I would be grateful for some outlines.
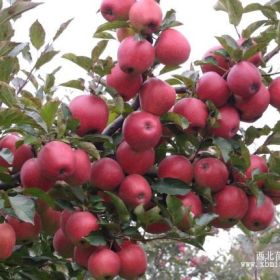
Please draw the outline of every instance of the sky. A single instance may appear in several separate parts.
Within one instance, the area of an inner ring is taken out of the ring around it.
[[[90,56],[91,51],[97,42],[97,40],[92,38],[97,26],[105,22],[100,13],[97,13],[102,0],[46,0],[33,2],[44,2],[44,4],[25,14],[22,19],[18,20],[15,25],[16,33],[15,40],[22,41],[28,41],[29,28],[34,21],[38,19],[45,29],[47,34],[47,40],[51,40],[60,24],[71,18],[75,18],[68,28],[54,45],[55,50],[61,50],[60,55],[70,52],[80,55]],[[201,58],[206,51],[213,46],[217,45],[217,41],[214,37],[228,34],[236,38],[238,37],[233,27],[228,23],[228,19],[226,14],[222,12],[218,12],[212,9],[217,0],[190,0],[186,1],[178,0],[161,0],[161,5],[164,15],[167,10],[174,8],[177,12],[177,20],[183,23],[178,29],[184,33],[191,45],[191,55],[186,66],[187,67],[190,62]],[[76,79],[81,77],[86,74],[70,62],[63,59],[56,59],[56,62],[50,66],[41,67],[43,72],[51,71],[59,65],[64,66],[57,76],[59,83],[62,83],[72,79]],[[205,245],[205,249],[208,256],[212,258],[217,255],[219,250],[228,250],[231,243],[232,236],[238,234],[239,230],[235,230],[230,233],[226,231],[221,231],[219,238],[215,237],[209,237]],[[269,121],[270,125],[275,120],[274,115],[275,111],[271,107],[262,119],[254,125],[261,126],[265,124]],[[106,54],[115,57],[118,44],[116,41],[110,43],[109,47]],[[240,30],[249,23],[254,20],[260,19],[261,15],[257,14],[258,19],[248,15],[242,20]],[[252,1],[244,0],[241,2],[244,6],[253,2],[264,3],[267,1],[259,0]],[[70,91],[64,88],[61,92],[69,92]],[[32,67],[27,65],[26,70]]]

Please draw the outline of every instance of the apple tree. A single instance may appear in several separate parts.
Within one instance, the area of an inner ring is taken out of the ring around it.
[[[217,37],[217,45],[205,49],[205,55],[194,62],[189,61],[192,44],[176,27],[180,25],[174,10],[163,11],[158,0],[100,0],[100,16],[104,21],[93,34],[97,42],[88,56],[70,53],[61,56],[84,70],[85,76],[58,85],[55,75],[64,68],[59,67],[47,74],[41,74],[41,67],[59,57],[59,52],[53,47],[72,20],[62,23],[50,41],[46,42],[45,29],[37,19],[30,27],[30,42],[17,42],[13,40],[15,20],[19,20],[23,13],[38,6],[38,2],[18,0],[8,5],[0,1],[0,180],[0,279],[86,279],[90,277],[97,279],[111,279],[119,276],[124,279],[149,278],[151,271],[144,248],[152,244],[186,244],[202,249],[207,236],[216,234],[216,228],[227,229],[238,225],[247,234],[274,228],[275,207],[280,201],[280,155],[278,150],[280,130],[280,123],[276,120],[259,128],[256,123],[271,106],[280,109],[280,79],[274,69],[273,59],[279,52],[280,33],[278,15],[280,11],[280,1],[274,0],[266,4],[252,3],[246,6],[238,0],[231,1],[219,0],[214,8],[228,14],[229,21],[236,31],[236,36],[224,35]],[[120,42],[115,56],[117,60],[105,55],[111,41],[116,39]],[[243,27],[242,20],[249,13],[262,13],[262,18]],[[68,100],[61,94],[65,88],[73,88],[78,94]],[[23,61],[27,61],[30,66],[27,71]],[[189,69],[184,66],[188,60]],[[158,267],[162,264],[159,256]]]

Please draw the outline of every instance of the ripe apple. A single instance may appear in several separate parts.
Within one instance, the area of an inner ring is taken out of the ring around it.
[[[161,24],[162,20],[162,13],[161,9],[159,5],[156,1],[152,0],[139,0],[133,4],[129,12],[129,20],[132,26],[139,32],[141,32],[145,34],[150,34],[156,32],[159,28]]]
[[[124,174],[122,169],[118,162],[110,158],[105,157],[93,163],[91,170],[91,181],[92,185],[100,189],[108,191],[111,191],[115,189],[120,185],[124,178]]]
[[[227,76],[227,83],[229,88],[233,93],[233,94],[241,97],[242,98],[247,98],[254,95],[258,92],[260,88],[262,83],[261,80],[261,76],[259,71],[257,67],[251,63],[247,61],[241,61],[234,65],[230,70]]]
[[[184,215],[183,219],[178,226],[181,230],[186,231],[192,226],[191,223],[190,219],[189,214],[192,214],[194,218],[199,217],[202,213],[202,204],[201,200],[198,195],[191,191],[187,194],[185,195],[178,195],[177,198],[179,198],[181,200],[183,207],[188,208],[190,212]]]
[[[215,226],[225,228],[234,226],[239,220],[243,218],[246,213],[248,209],[248,199],[246,193],[241,189],[233,185],[228,185],[220,191],[214,195],[214,205],[213,212],[220,216],[211,223]]]
[[[279,205],[280,203],[280,190],[278,189],[264,189],[264,193],[269,197],[270,197],[274,204],[275,205]]]
[[[107,21],[122,20],[126,20],[128,19],[129,11],[131,7],[136,1],[137,0],[124,0],[120,1],[110,0],[103,0],[101,4],[100,10],[102,15]]]
[[[163,31],[160,35],[155,45],[155,51],[156,59],[161,63],[167,65],[178,65],[183,63],[188,60],[191,51],[191,47],[186,37],[180,32],[174,29],[170,28]]]
[[[55,180],[45,177],[41,174],[43,173],[38,160],[37,158],[31,158],[24,163],[21,169],[20,176],[21,184],[23,188],[30,188],[35,187],[47,192],[48,191],[55,185]]]
[[[65,258],[71,258],[73,255],[74,246],[70,240],[66,237],[62,230],[63,229],[59,229],[55,232],[53,240],[53,246],[56,252],[61,256]]]
[[[120,268],[120,276],[126,279],[134,279],[144,274],[147,268],[147,257],[145,252],[142,247],[129,241],[125,241],[121,246],[121,248],[119,252],[118,253],[118,257],[119,255],[121,265]]]
[[[41,221],[40,216],[36,213],[34,217],[34,224],[28,222],[24,222],[14,217],[10,216],[6,216],[7,223],[11,225],[15,231],[16,237],[17,242],[24,241],[34,240],[37,239],[41,231]]]
[[[91,255],[97,250],[97,247],[92,246],[86,247],[81,247],[75,246],[77,247],[74,247],[73,259],[76,263],[82,267],[87,268],[88,264],[88,260]]]
[[[78,186],[83,184],[87,182],[89,182],[90,178],[91,170],[91,164],[90,159],[88,155],[85,151],[81,149],[78,149],[73,151],[75,159],[75,169],[73,174],[65,180],[68,184],[75,186]]]
[[[142,74],[152,66],[154,61],[155,55],[155,51],[151,43],[144,39],[142,40],[137,40],[135,37],[131,36],[124,39],[121,43],[118,49],[117,56],[120,68],[123,71],[130,74]]]
[[[19,171],[24,163],[25,162],[29,159],[33,157],[33,153],[30,145],[24,144],[23,144],[18,147],[16,146],[17,142],[21,140],[21,136],[20,138],[17,134],[6,134],[0,141],[0,150],[5,148],[10,150],[9,151],[13,154],[14,157],[12,163],[13,164],[10,164],[0,156],[0,166],[5,167],[13,167],[13,171]]]
[[[227,71],[230,67],[230,63],[231,64],[229,55],[226,53],[225,49],[221,46],[215,46],[210,49],[204,54],[203,59],[209,59],[210,61],[214,60],[215,64],[209,63],[203,64],[201,67],[203,73],[213,71],[217,73],[221,76],[223,76]]]
[[[240,119],[239,114],[235,108],[229,105],[222,106],[224,107],[219,108],[219,114],[217,122],[217,127],[212,128],[212,134],[216,137],[222,137],[226,139],[229,139],[234,137],[237,133],[239,129],[240,123]]]
[[[118,147],[116,151],[116,159],[126,174],[138,174],[142,175],[146,173],[149,169],[151,169],[154,164],[155,160],[155,152],[153,148],[148,149],[144,151],[136,151],[131,148],[126,141],[123,141]]]
[[[159,117],[147,112],[141,111],[136,111],[128,115],[123,124],[123,133],[125,141],[131,146],[131,148],[137,151],[143,151],[148,150],[155,147],[159,141],[161,137],[162,131],[162,126]]]
[[[75,169],[75,159],[74,152],[71,147],[71,146],[61,141],[54,140],[54,141],[49,142],[45,145],[42,148],[38,154],[38,160],[43,176],[44,176],[52,180],[63,180],[68,178],[74,173]]]
[[[152,191],[150,186],[146,179],[142,176],[137,174],[131,174],[133,175],[128,175],[122,182],[120,186],[118,194],[123,201],[129,206],[134,208],[135,207],[141,204],[146,205],[151,201],[152,195]]]
[[[268,89],[269,89],[270,97],[270,104],[275,107],[275,108],[280,109],[280,77],[277,77],[271,82]]]
[[[76,211],[67,219],[64,230],[66,237],[70,239],[70,240],[73,244],[78,245],[81,240],[85,237],[89,235],[91,232],[99,230],[99,226],[97,218],[91,213],[87,211]]]
[[[69,109],[74,119],[79,120],[79,126],[76,133],[80,136],[84,136],[85,134],[92,133],[100,133],[103,131],[107,124],[109,116],[109,111],[107,105],[103,99],[94,95],[81,95],[74,98],[69,104]]]
[[[140,105],[142,110],[160,116],[168,112],[175,103],[176,97],[176,92],[174,88],[164,81],[156,78],[150,78],[145,82],[141,88],[139,96],[140,98]]]
[[[12,226],[7,223],[3,223],[1,224],[0,225],[0,261],[2,261],[8,258],[12,255],[16,242],[16,235],[14,230]]]
[[[117,28],[116,31],[117,38],[119,42],[123,41],[126,38],[135,34],[135,32],[132,28],[128,27],[124,27],[122,28]]]
[[[146,232],[150,233],[151,234],[158,234],[165,233],[171,230],[171,228],[169,224],[163,220],[161,221],[154,222],[148,225],[144,228]]]
[[[61,212],[60,221],[60,227],[63,231],[65,235],[65,229],[66,223],[71,215],[75,212],[67,209],[65,209]]]
[[[197,129],[201,129],[205,127],[207,123],[208,114],[208,110],[206,104],[202,101],[196,98],[187,97],[180,100],[175,104],[173,108],[173,112],[174,112],[181,115],[186,118],[189,122],[189,128],[196,130]]]
[[[87,266],[88,270],[95,279],[99,280],[113,278],[119,274],[120,270],[121,263],[118,254],[111,250],[107,248],[104,248],[92,253],[88,260],[88,264]]]
[[[191,183],[193,178],[193,168],[191,163],[188,158],[182,155],[170,155],[165,158],[159,163],[158,170],[158,177],[161,178],[172,178],[180,180],[186,183],[187,184]]]
[[[275,209],[274,205],[272,201],[269,197],[265,195],[263,203],[260,205],[258,205],[257,197],[253,196],[249,197],[249,204],[248,209],[245,215],[242,220],[242,222],[246,228],[252,231],[259,231],[263,230],[269,226],[272,222],[274,219],[275,213]]]
[[[112,69],[110,74],[106,77],[107,85],[113,88],[117,91],[120,96],[122,96],[125,101],[128,101],[134,97],[135,97],[139,90],[143,82],[142,75],[140,74],[129,74],[124,72],[120,69],[119,64],[116,64]]]
[[[53,235],[60,227],[60,225],[61,211],[58,211],[50,207],[47,208],[47,209],[40,213],[40,215],[42,226],[42,231],[48,234],[49,235]]]
[[[216,158],[208,157],[199,160],[195,162],[194,167],[194,178],[196,183],[199,187],[206,188],[210,188],[212,192],[217,192],[222,190],[226,185],[229,175],[226,165],[220,160]]]
[[[239,98],[235,98],[235,105],[234,105],[240,112],[240,119],[243,121],[248,122],[252,122],[260,118],[262,115],[266,110],[267,109],[270,102],[270,97],[268,89],[262,84],[258,92],[254,95],[250,97],[245,99]]]
[[[200,99],[204,101],[209,100],[210,100],[218,107],[224,106],[227,102],[231,94],[227,85],[227,82],[217,73],[213,71],[210,71],[203,74],[197,83],[196,88],[196,92],[199,98]]]

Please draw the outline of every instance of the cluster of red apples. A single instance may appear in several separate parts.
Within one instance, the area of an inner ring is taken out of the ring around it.
[[[63,181],[72,186],[80,186],[88,182],[98,190],[105,203],[110,203],[110,199],[103,191],[115,192],[131,211],[141,204],[147,210],[155,206],[154,195],[150,182],[146,176],[151,169],[156,168],[158,178],[171,178],[179,180],[193,187],[187,194],[176,196],[181,202],[185,213],[183,219],[176,225],[179,230],[187,232],[191,229],[195,219],[208,212],[214,213],[218,216],[211,222],[214,227],[229,228],[240,222],[251,231],[263,230],[271,224],[274,218],[274,204],[280,203],[280,191],[266,191],[264,181],[259,180],[255,183],[266,193],[261,204],[250,192],[245,184],[253,179],[255,172],[266,173],[270,171],[264,158],[255,154],[250,157],[250,167],[244,172],[234,169],[220,158],[198,156],[192,159],[180,154],[168,155],[158,163],[156,159],[156,149],[163,140],[162,136],[167,130],[161,121],[161,116],[171,111],[187,119],[190,126],[181,133],[202,133],[210,137],[234,138],[239,129],[240,121],[253,122],[261,116],[270,103],[280,109],[280,79],[274,80],[269,89],[264,86],[258,67],[262,61],[262,56],[259,52],[247,60],[235,62],[223,54],[221,45],[210,50],[205,54],[205,59],[213,58],[217,64],[205,63],[202,67],[203,74],[196,84],[196,90],[192,96],[186,96],[178,100],[175,89],[166,82],[151,75],[151,69],[159,63],[169,66],[174,66],[184,63],[190,56],[190,44],[183,34],[173,28],[162,29],[162,11],[156,0],[102,0],[100,11],[107,21],[122,20],[129,22],[129,27],[117,29],[117,34],[120,44],[118,50],[118,61],[107,77],[107,85],[112,88],[127,102],[139,97],[141,107],[127,116],[121,128],[123,139],[111,157],[104,157],[93,162],[85,151],[60,140],[53,140],[42,146],[38,153],[25,144],[18,146],[21,138],[15,134],[8,134],[0,140],[0,149],[8,148],[13,155],[13,162],[9,163],[0,156],[0,166],[7,167],[14,172],[20,172],[20,183],[23,188],[37,187],[48,193],[58,181]],[[57,211],[38,201],[34,224],[23,222],[12,216],[5,216],[5,223],[0,224],[0,260],[10,257],[16,242],[37,239],[41,231],[54,235],[53,246],[58,255],[67,258],[71,258],[79,265],[86,268],[97,280],[119,275],[127,279],[133,279],[143,274],[148,266],[144,250],[137,243],[127,240],[112,247],[94,247],[87,244],[84,239],[91,233],[100,230],[99,217],[94,213],[82,209]],[[68,106],[73,118],[80,122],[76,132],[79,137],[92,133],[102,133],[108,124],[109,108],[105,101],[99,96],[86,94],[74,98]],[[172,228],[163,216],[162,219],[144,226],[144,230],[152,234],[166,233]],[[206,101],[212,101],[220,112],[214,127],[208,124],[209,110]],[[206,205],[197,190],[210,189],[214,202],[212,206]],[[168,137],[173,137],[172,131],[168,131]],[[242,39],[237,42],[242,47]],[[153,38],[157,38],[153,44]]]

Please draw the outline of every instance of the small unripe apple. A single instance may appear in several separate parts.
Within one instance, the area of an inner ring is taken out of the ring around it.
[[[225,164],[220,160],[215,158],[209,157],[205,158],[203,158],[195,162],[194,167],[194,178],[196,183],[199,187],[206,188],[210,188],[212,192],[217,192],[223,189],[226,185],[228,178],[229,175],[228,170]]]
[[[50,142],[43,146],[38,155],[38,160],[43,176],[55,180],[63,180],[68,178],[74,173],[75,169],[75,158],[74,153],[71,146],[61,141],[54,140]]]
[[[137,151],[144,151],[155,147],[159,141],[161,137],[162,133],[162,126],[159,117],[147,112],[141,111],[135,111],[128,116],[125,120],[123,124],[123,133],[125,141],[131,146],[131,148]]]
[[[70,240],[66,237],[62,230],[63,229],[58,229],[54,235],[53,242],[53,246],[55,250],[58,254],[59,255],[65,258],[71,258],[73,255],[74,246]]]
[[[95,279],[99,280],[106,279],[117,276],[119,274],[121,265],[120,259],[118,255],[118,254],[111,250],[106,248],[104,248],[92,253],[88,260],[88,264],[87,266],[88,270]]]
[[[92,185],[100,189],[108,191],[111,191],[115,189],[120,185],[124,178],[124,174],[122,169],[118,162],[110,158],[105,157],[97,161],[96,161],[92,164],[91,173],[91,181]]]
[[[137,174],[131,174],[133,175],[129,175],[122,181],[118,194],[123,201],[129,206],[133,207],[133,208],[141,204],[146,205],[151,201],[152,195],[152,191],[150,186],[146,179],[142,176]]]
[[[148,149],[144,151],[136,151],[131,148],[126,141],[123,141],[118,147],[116,153],[116,159],[126,174],[137,174],[144,175],[150,169],[151,169],[154,164],[155,160],[155,152],[153,148]]]
[[[191,47],[186,37],[180,32],[174,29],[170,28],[163,31],[160,35],[156,43],[155,48],[156,59],[161,63],[167,65],[178,65],[184,63],[190,57]]]
[[[14,230],[12,226],[7,223],[3,223],[1,224],[0,225],[0,261],[2,261],[8,258],[12,255],[16,242],[16,235]]]

